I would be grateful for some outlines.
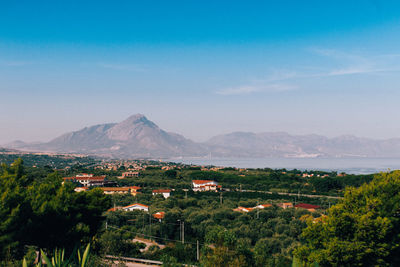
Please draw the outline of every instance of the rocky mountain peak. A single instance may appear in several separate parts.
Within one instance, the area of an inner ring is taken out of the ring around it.
[[[149,122],[149,121],[145,116],[145,115],[139,113],[137,114],[132,115],[123,121],[124,122],[129,123],[127,122],[132,123],[145,122]]]
[[[131,139],[137,136],[144,131],[148,132],[150,130],[154,130],[158,132],[160,130],[157,125],[147,119],[144,115],[140,114],[136,114],[131,116],[125,120],[117,124],[106,132],[109,139],[115,140],[126,141]]]

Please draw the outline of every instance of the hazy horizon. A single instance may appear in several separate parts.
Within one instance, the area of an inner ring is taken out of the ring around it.
[[[273,3],[258,1],[248,4],[233,1],[216,3],[212,1],[133,2],[110,3],[94,1],[59,3],[49,1],[40,5],[34,2],[19,3],[5,2],[0,4],[0,81],[0,144],[20,140],[28,142],[50,140],[62,134],[96,124],[121,121],[133,114],[141,113],[164,130],[178,133],[195,141],[204,141],[213,136],[237,131],[258,132],[271,132],[282,131],[294,135],[315,134],[331,137],[343,135],[381,139],[400,137],[400,126],[397,122],[400,107],[397,102],[400,97],[400,28],[399,19],[400,3],[393,1],[336,1],[332,3],[312,1],[306,3],[295,1]]]
[[[365,138],[377,140],[384,140],[388,139],[399,138],[400,137],[378,138],[373,138],[361,136],[358,136],[350,134],[345,134],[333,136],[329,136],[316,133],[311,133],[295,134],[290,132],[284,131],[269,131],[257,132],[242,130],[244,131],[235,131],[227,132],[215,135],[211,135],[207,137],[203,140],[197,140],[189,138],[193,141],[198,142],[204,142],[209,140],[210,138],[215,137],[219,135],[223,135],[228,134],[241,132],[246,133],[253,133],[257,134],[266,133],[286,133],[293,136],[298,136],[317,135],[332,138],[347,136],[354,136],[360,138]],[[87,125],[83,127],[78,129],[74,129],[63,133],[60,135],[66,134],[72,132],[76,132],[81,130],[87,127],[90,127],[98,125],[114,123],[116,124],[123,121],[122,119],[121,121],[110,122],[112,121],[97,124],[89,125]],[[29,141],[18,139],[13,140],[9,142],[8,143],[11,143],[15,141],[21,141],[29,143],[33,143],[46,142],[50,141],[56,138],[61,136],[59,135],[46,140],[39,140]],[[131,115],[144,115],[148,120],[153,122],[158,126],[159,124],[155,122],[150,118],[148,118],[145,114],[139,113]],[[180,134],[179,130],[175,130],[177,131],[167,131],[170,132]],[[6,145],[7,143],[0,143],[0,147],[2,145]],[[160,128],[164,131],[165,129]],[[185,136],[183,136],[187,138],[189,137]]]

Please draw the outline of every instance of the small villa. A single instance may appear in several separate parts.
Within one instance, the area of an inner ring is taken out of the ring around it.
[[[137,203],[135,203],[121,208],[122,210],[127,211],[141,210],[147,212],[149,211],[149,206],[143,204]]]
[[[135,196],[139,193],[141,193],[137,191],[142,188],[139,187],[137,186],[132,186],[128,187],[103,187],[99,188],[102,189],[105,195],[106,194],[130,194],[134,196]]]
[[[65,177],[63,178],[64,182],[70,181],[71,182],[78,182],[82,184],[82,185],[86,187],[95,186],[102,186],[105,184],[105,180],[106,176],[105,175],[101,176],[95,176],[92,174],[88,174],[84,173],[86,174],[79,174],[75,176],[71,177]]]
[[[158,190],[153,190],[152,193],[153,196],[157,195],[161,195],[166,199],[170,197],[171,190],[169,189],[156,189]]]
[[[193,191],[216,191],[222,187],[215,181],[211,180],[192,180],[192,185]]]

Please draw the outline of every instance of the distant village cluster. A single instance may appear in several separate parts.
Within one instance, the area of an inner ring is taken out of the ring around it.
[[[92,188],[99,188],[106,194],[129,194],[133,196],[140,194],[141,186],[120,186],[114,181],[107,181],[106,175],[96,176],[94,174],[82,173],[74,176],[63,178],[64,182],[72,182],[76,184],[75,191],[78,192],[86,191]],[[152,161],[121,161],[116,160],[108,162],[102,162],[93,168],[99,170],[112,171],[123,170],[118,179],[133,178],[140,178],[140,172],[150,168],[156,168],[162,170],[177,170],[187,168],[187,165]],[[290,202],[284,202],[274,204],[268,203],[264,204],[260,204],[254,207],[245,207],[239,206],[232,211],[247,213],[253,211],[275,206],[284,209],[292,208],[308,210],[310,212],[315,212],[322,209],[321,206],[303,203],[294,204]],[[209,180],[199,179],[192,181],[190,189],[184,189],[184,191],[192,190],[194,192],[217,192],[223,190],[222,186],[215,180]],[[115,206],[107,211],[130,211],[137,210],[149,212],[149,206],[139,203],[135,203],[125,206]],[[173,188],[165,188],[161,189],[156,189],[152,190],[152,196],[160,195],[166,199],[170,197],[172,192],[176,190]],[[218,171],[225,167],[205,166],[190,166],[202,171]],[[327,174],[317,174],[307,172],[300,174],[295,174],[304,178],[318,177],[323,178],[330,176]],[[165,212],[158,212],[151,215],[156,219],[161,221],[165,217]],[[248,170],[244,168],[231,168],[242,173]],[[282,174],[287,174],[283,170]],[[229,189],[224,190],[229,191]]]
[[[72,182],[77,184],[74,190],[77,192],[81,192],[86,191],[93,187],[101,189],[106,194],[128,194],[135,196],[142,193],[138,191],[142,188],[138,186],[130,186],[118,187],[116,183],[112,181],[107,181],[105,175],[101,176],[95,176],[92,174],[83,173],[70,177],[63,177],[64,182]],[[222,188],[215,180],[192,180],[192,191],[197,192],[212,191],[216,192]],[[149,206],[139,203],[135,203],[130,205],[122,207],[114,207],[108,210],[111,211],[118,211],[116,210],[128,211],[139,210],[147,212],[149,211]],[[169,198],[171,194],[175,189],[156,189],[152,191],[152,196],[160,195],[165,198]],[[137,171],[130,170],[122,173],[121,179],[129,177],[139,177],[139,172]],[[159,220],[163,220],[165,213],[163,212],[153,213],[153,217]],[[141,171],[147,167],[138,164],[135,168],[141,168]],[[113,168],[118,165],[105,165]]]

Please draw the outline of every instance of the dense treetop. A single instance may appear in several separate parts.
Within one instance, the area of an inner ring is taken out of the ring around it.
[[[324,219],[317,222],[310,222],[302,234],[306,244],[296,250],[296,255],[302,260],[308,262],[317,262],[324,266],[400,266],[400,170],[389,173],[382,173],[376,176],[373,181],[358,188],[350,187],[346,190],[344,199],[330,209]]]

